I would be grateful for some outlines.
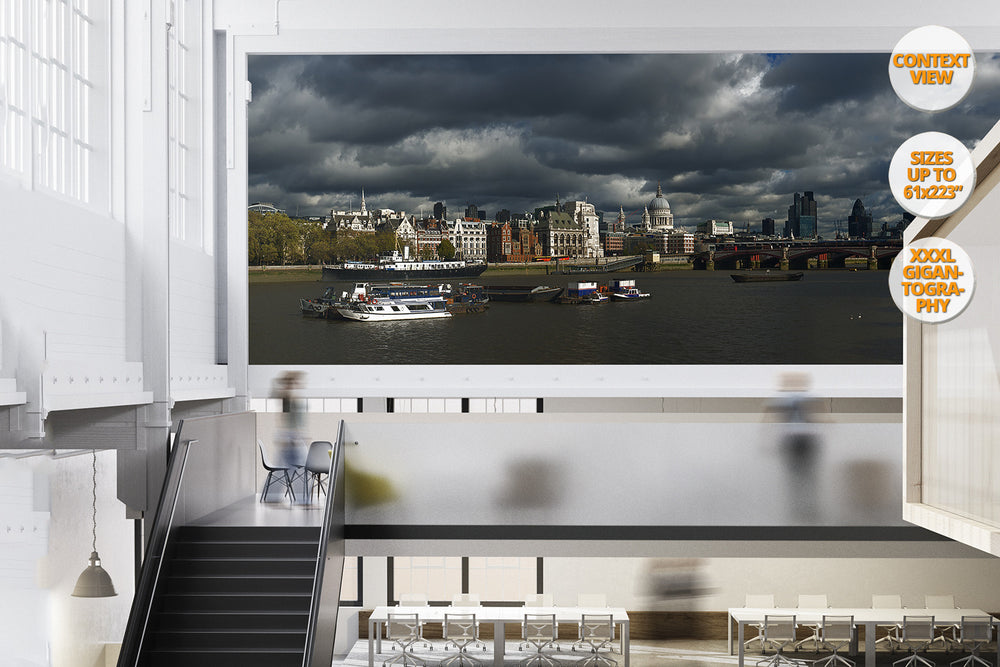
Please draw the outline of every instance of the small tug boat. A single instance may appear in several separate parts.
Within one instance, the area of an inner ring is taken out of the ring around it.
[[[607,295],[603,293],[596,282],[573,282],[568,284],[565,294],[556,299],[556,303],[580,305],[607,302],[609,299]]]
[[[609,291],[610,296],[613,301],[632,301],[650,298],[651,294],[640,291],[635,285],[635,280],[630,279],[626,280],[622,279],[611,280]]]

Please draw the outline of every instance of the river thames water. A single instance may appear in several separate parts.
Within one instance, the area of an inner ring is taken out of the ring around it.
[[[458,315],[448,319],[368,323],[302,317],[297,299],[320,296],[329,285],[348,290],[351,284],[320,281],[250,284],[250,364],[787,364],[902,364],[902,316],[890,298],[887,271],[810,270],[801,282],[734,283],[728,271],[685,271],[652,272],[585,275],[497,275],[473,279],[478,284],[565,285],[579,280],[605,283],[614,278],[634,278],[640,290],[651,293],[653,298],[637,302],[611,302],[582,306],[541,303],[492,302],[485,313]]]

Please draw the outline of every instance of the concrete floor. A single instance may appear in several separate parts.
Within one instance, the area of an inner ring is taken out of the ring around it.
[[[732,667],[738,665],[738,656],[728,656],[726,639],[716,640],[648,640],[632,641],[630,647],[630,667],[709,667],[713,665]],[[348,656],[334,661],[333,667],[362,667],[367,665],[368,641],[362,640],[357,643]],[[924,655],[939,667],[947,667],[951,662],[968,655],[935,651]],[[901,651],[894,652],[878,651],[876,663],[879,667],[891,667],[892,663],[907,656]],[[517,665],[530,654],[516,651],[517,642],[508,642],[505,667]],[[826,657],[830,653],[807,651],[788,654],[788,657],[807,665],[820,658]],[[430,652],[417,652],[418,656],[427,658],[427,665],[434,665],[447,658],[455,655],[453,651],[445,653],[438,648]],[[587,656],[582,653],[573,653],[565,650],[555,655],[559,665],[571,665]],[[996,664],[996,642],[981,651],[981,655],[992,665]],[[774,655],[763,656],[758,652],[749,652],[746,656],[745,667],[754,667],[758,661]],[[480,659],[485,667],[492,667],[492,654],[473,651],[472,656]],[[620,654],[616,652],[608,656],[623,667],[624,663]],[[852,657],[857,667],[863,667],[865,659],[861,655]],[[376,666],[380,667],[389,653],[376,656]],[[567,650],[570,642],[562,641]]]

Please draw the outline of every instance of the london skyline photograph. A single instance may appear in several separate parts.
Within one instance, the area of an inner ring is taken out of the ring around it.
[[[249,109],[249,200],[272,202],[292,214],[313,215],[359,208],[362,189],[369,209],[386,208],[429,217],[435,202],[444,201],[453,220],[473,203],[491,219],[502,208],[518,214],[556,201],[589,200],[609,219],[624,207],[628,224],[638,224],[644,207],[661,184],[678,226],[691,230],[706,219],[729,220],[758,231],[762,217],[784,220],[795,192],[813,191],[818,204],[820,235],[833,236],[859,197],[874,216],[875,228],[894,225],[904,213],[887,188],[887,169],[894,150],[911,135],[932,130],[951,134],[971,148],[993,126],[1000,103],[1000,56],[976,53],[976,80],[969,95],[953,109],[934,114],[915,111],[898,100],[887,78],[888,53],[868,54],[772,54],[253,56],[248,64],[253,93]]]

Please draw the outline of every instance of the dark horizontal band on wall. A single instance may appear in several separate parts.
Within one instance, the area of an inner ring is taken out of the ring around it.
[[[914,526],[633,526],[507,525],[409,525],[347,524],[345,528],[345,538],[357,540],[604,540],[726,541],[950,541],[948,537]]]

